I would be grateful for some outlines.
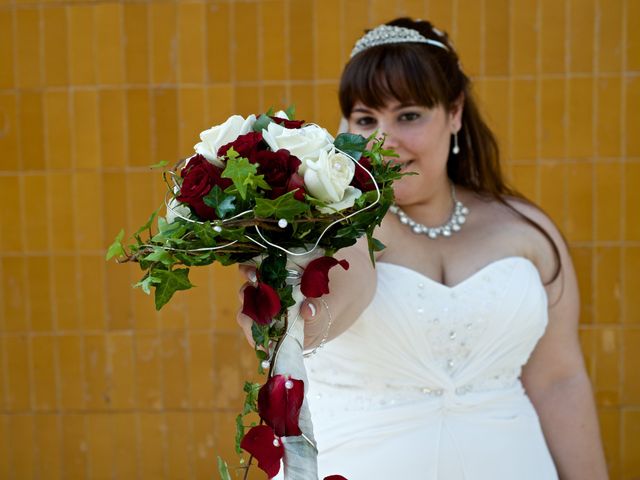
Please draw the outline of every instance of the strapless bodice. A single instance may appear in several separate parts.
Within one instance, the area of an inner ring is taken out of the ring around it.
[[[374,300],[361,317],[347,332],[326,345],[324,352],[307,362],[311,382],[337,386],[363,388],[376,391],[393,390],[400,396],[413,397],[412,393],[435,396],[451,393],[460,395],[473,391],[482,391],[515,386],[522,368],[545,329],[547,322],[546,294],[535,266],[525,257],[507,257],[489,264],[459,284],[449,287],[434,281],[418,272],[398,265],[381,262],[377,263],[378,285]]]
[[[537,415],[520,382],[521,371],[545,330],[548,321],[546,293],[535,265],[525,257],[513,256],[494,261],[454,287],[445,286],[409,268],[382,262],[377,263],[377,289],[371,304],[348,330],[306,361],[309,378],[308,398],[319,448],[319,467],[322,474],[341,473],[351,480],[393,478],[503,480],[516,478],[523,480],[557,479],[557,475],[542,433]],[[357,282],[355,278],[353,291],[357,296]]]

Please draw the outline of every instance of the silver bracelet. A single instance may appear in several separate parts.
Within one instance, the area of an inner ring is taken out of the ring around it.
[[[312,356],[317,353],[317,351],[321,349],[325,344],[327,340],[330,329],[333,322],[333,318],[326,302],[323,298],[319,298],[320,301],[324,306],[327,312],[328,318],[329,319],[323,337],[318,345],[310,352],[303,354],[304,357],[307,358]]]

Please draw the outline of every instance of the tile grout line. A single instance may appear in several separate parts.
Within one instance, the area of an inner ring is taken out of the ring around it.
[[[87,387],[86,382],[86,372],[84,359],[86,358],[85,343],[85,336],[80,328],[79,330],[80,352],[82,361],[80,367],[82,378],[82,395],[83,393],[82,403],[86,406],[85,402],[86,391]],[[72,191],[76,192],[76,177],[77,165],[75,159],[75,151],[71,150],[70,179],[70,186]],[[66,33],[67,49],[69,49],[72,42],[71,33],[71,6],[65,4],[65,15],[67,28]],[[90,479],[90,463],[85,450],[82,450],[85,475]],[[68,106],[68,115],[71,119],[71,114],[69,105],[71,101],[72,90],[66,87],[66,91]],[[72,76],[71,61],[67,61],[67,77],[69,81],[69,85],[72,84]],[[84,415],[81,420],[84,439],[87,435],[87,421]],[[75,233],[75,213],[72,217],[72,227]],[[73,213],[77,210],[75,203],[71,208]],[[64,471],[64,456],[62,457],[63,473]],[[74,247],[77,241],[74,233]],[[51,162],[48,162],[48,168],[51,169]],[[72,138],[70,138],[70,144],[73,145]],[[74,132],[70,132],[71,137]],[[63,435],[63,444],[64,442],[64,433]]]
[[[213,7],[205,1],[202,5],[203,10],[202,29],[202,35],[203,43],[201,63],[203,67],[202,77],[203,85],[203,96],[205,104],[203,124],[206,126],[210,125],[211,114],[209,110],[211,104],[210,100],[209,73],[209,58],[208,54],[209,50],[208,35],[209,32],[207,19],[208,17],[208,9]],[[193,439],[194,426],[193,413],[190,408],[186,415],[186,424],[187,434],[189,439]],[[187,461],[187,467],[190,477],[194,477],[195,473],[194,467],[190,457]],[[188,379],[191,387],[191,375]],[[133,363],[136,358],[132,358]],[[180,30],[179,35],[182,34]],[[189,349],[189,356],[191,356]]]
[[[62,168],[53,170],[39,169],[26,170],[19,172],[7,170],[0,170],[0,177],[6,177],[25,176],[23,177],[46,175],[49,171],[53,174],[70,175],[77,172],[86,173],[112,173],[116,174],[129,173],[149,173],[149,166],[126,166],[124,167],[83,167],[74,169],[68,168]],[[515,158],[509,160],[509,163],[529,165],[535,165],[537,158]],[[599,163],[619,163],[623,157],[604,157],[595,159]],[[555,164],[564,160],[561,158],[543,157],[538,160],[543,163]],[[569,158],[565,160],[567,164],[575,164],[584,162],[584,158]],[[628,157],[623,159],[628,163],[640,163],[640,157]]]
[[[481,77],[486,75],[486,16],[486,0],[480,0],[480,64],[479,69],[481,73]]]
[[[627,130],[626,114],[627,88],[627,60],[628,24],[627,20],[628,8],[628,0],[622,0],[621,29],[622,34],[621,51],[621,67],[622,71],[621,82],[620,126],[621,130],[620,143],[621,173],[620,194],[622,199],[620,216],[621,220],[621,239],[623,243],[620,256],[621,268],[621,298],[624,299],[627,292],[626,271],[627,229],[624,221],[627,217],[627,196],[626,181]],[[619,435],[619,460],[621,465],[625,448],[625,438],[624,431],[623,410],[621,409],[618,421]],[[625,349],[626,342],[621,342],[620,353],[620,378],[623,383],[626,374]],[[620,305],[623,323],[627,321],[627,313],[626,302],[622,301]],[[624,383],[620,388],[622,398],[624,395]]]
[[[569,157],[569,131],[571,126],[570,117],[570,108],[572,99],[571,84],[568,74],[571,70],[571,5],[569,0],[564,1],[564,42],[563,46],[564,50],[564,67],[563,71],[565,94],[564,99],[563,128],[563,161],[562,159],[563,174],[561,179],[562,183],[563,198],[561,231],[566,231],[567,227],[569,198],[569,193],[567,160]]]
[[[290,17],[291,13],[290,0],[283,0],[283,6],[284,10],[283,14],[284,20],[284,33],[283,31],[284,42],[286,46],[285,55],[285,95],[288,103],[292,101],[292,87],[293,85],[291,77],[291,51],[290,46],[291,44],[290,39],[291,35],[290,28]]]
[[[263,13],[262,2],[258,2],[256,5],[256,17],[257,47],[257,82],[259,83],[258,92],[258,100],[259,108],[261,112],[265,111],[265,102],[264,87],[262,83],[264,76],[264,50],[263,45],[264,31],[262,17]]]
[[[33,332],[31,314],[31,302],[25,302],[24,317],[27,330],[23,337],[25,341],[27,352],[28,380],[29,392],[29,409],[24,414],[32,419],[31,426],[31,436],[35,439],[35,428],[33,419],[36,408],[36,395],[33,352],[31,334]],[[20,198],[20,206],[22,249],[26,251],[27,243],[27,219],[25,203],[26,193],[26,185],[24,177],[20,174],[19,178]],[[13,9],[14,35],[14,66],[18,61],[18,33],[19,25],[17,13],[17,9]],[[27,262],[23,259],[22,263],[21,278],[26,299],[30,297]],[[21,84],[20,77],[18,73],[19,68],[16,68],[14,74],[17,96],[21,98]],[[24,162],[23,155],[22,142],[19,142],[18,149],[19,160],[18,165],[22,166]],[[22,132],[18,126],[18,139],[22,138]],[[21,112],[18,116],[22,117]],[[11,450],[14,453],[13,447]]]
[[[514,99],[514,80],[512,76],[514,69],[514,48],[509,48],[507,54],[507,67],[508,75],[507,90],[506,94],[507,98],[507,110],[509,118],[513,119]],[[508,40],[510,47],[513,42],[514,34],[513,19],[512,17],[514,8],[513,5],[513,0],[508,0]],[[507,140],[506,138],[507,153],[509,157],[513,156],[513,125],[514,121],[509,121],[507,125],[506,132]]]
[[[599,219],[597,213],[597,207],[599,198],[597,186],[597,169],[596,164],[599,153],[600,145],[597,126],[597,120],[599,112],[599,104],[597,92],[598,85],[597,74],[600,65],[599,62],[600,17],[597,5],[598,0],[594,0],[592,6],[593,20],[592,43],[593,53],[591,65],[592,82],[591,89],[592,108],[591,123],[592,152],[591,157],[591,187],[592,197],[591,220],[591,238],[594,242],[598,237],[598,229]],[[592,258],[591,275],[594,280],[592,284],[593,314],[593,322],[598,323],[598,306],[600,302],[600,291],[597,287],[598,283],[597,269],[599,254],[597,247],[595,245],[592,249]]]
[[[126,147],[123,153],[124,158],[125,172],[130,168],[130,149],[131,141],[130,100],[127,96],[123,95],[124,102],[123,119],[124,130],[123,135]],[[136,444],[135,460],[136,476],[140,478],[142,461],[139,447],[141,440],[140,420],[138,415],[134,413]],[[146,36],[147,48],[151,51],[151,13],[149,1],[140,4],[146,20]],[[124,181],[125,208],[124,219],[127,225],[132,225],[132,220],[129,205],[131,194],[129,181]],[[138,356],[138,350],[137,335],[132,334],[132,377],[137,379],[138,367],[136,360]],[[109,299],[109,278],[106,263],[102,267],[104,298],[106,303]],[[113,311],[106,305],[103,321],[103,327],[111,332],[115,331],[109,328]],[[147,91],[150,91],[152,72],[152,57],[150,52],[146,67],[147,85]],[[133,302],[134,296],[133,289],[128,289],[127,297],[130,313],[133,309]],[[138,382],[134,381],[133,390],[134,401],[137,408],[139,395]],[[126,59],[126,55],[123,55],[123,73],[125,78],[129,77],[130,73]],[[127,24],[123,14],[121,29],[126,36]],[[103,234],[106,235],[106,222],[103,216]],[[104,186],[105,175],[103,171],[102,178]],[[105,193],[104,189],[102,195],[104,203]],[[146,98],[150,104],[149,93]],[[129,331],[134,332],[133,328]]]
[[[10,399],[9,390],[9,379],[8,356],[4,334],[0,340],[1,351],[0,352],[0,367],[2,370],[2,388],[1,397],[3,408],[9,409],[9,403]],[[4,293],[6,283],[5,278],[4,259],[0,256],[0,305],[2,308],[2,313],[6,312],[6,301]],[[17,51],[15,11],[9,12],[11,20],[11,30],[10,34],[13,44],[12,55],[13,53],[13,65],[17,60]],[[21,176],[18,176],[17,181],[18,193],[20,200],[20,204],[24,203],[22,199]],[[21,142],[18,142],[17,149],[20,169],[22,167]],[[13,84],[17,86],[17,69],[13,68]],[[7,327],[6,317],[4,317],[1,326],[3,335]],[[13,458],[11,445],[8,445],[9,459]],[[23,222],[24,216],[20,210],[19,214],[20,218],[20,226]],[[22,109],[16,109],[16,116],[19,117]],[[11,461],[7,467],[11,476]],[[7,437],[9,429],[9,419],[7,419]],[[18,106],[17,96],[14,100]],[[21,237],[21,244],[23,239]]]
[[[186,364],[190,366],[192,357],[188,333],[188,321],[185,319],[185,325],[180,331],[184,332],[185,338],[185,348],[184,353]],[[188,369],[185,373],[185,379],[189,405],[189,410],[191,409],[192,405],[191,397],[192,387],[192,382],[191,373]],[[169,438],[167,416],[166,410],[163,407],[163,411],[165,422],[165,446],[167,453],[166,457],[168,458],[171,453]],[[189,437],[191,435],[192,415],[190,411],[187,415],[187,425]],[[179,27],[177,30],[178,40],[178,44],[180,44],[182,39],[182,31]],[[165,458],[165,475],[169,475],[169,465],[167,460]],[[203,20],[202,28],[204,44],[206,24]],[[193,472],[191,462],[189,462],[188,466],[190,474],[193,475]],[[204,57],[202,65],[206,65],[206,59]],[[177,107],[179,109],[181,101]],[[203,8],[206,6],[203,3]]]
[[[113,369],[111,351],[112,346],[111,337],[107,334],[103,334],[103,339],[106,359],[105,365],[109,388],[109,393],[111,396]],[[104,175],[97,175],[98,189],[97,203],[101,212],[105,212],[104,181]],[[96,90],[96,116],[95,121],[99,132],[102,132],[102,114],[100,98]],[[118,22],[119,32],[119,38],[123,39],[124,35],[123,22],[123,8],[121,4],[117,4],[116,7],[120,21]],[[100,223],[102,232],[100,239],[102,243],[106,234],[105,216],[103,215]],[[96,152],[97,160],[97,165],[103,165],[104,159],[102,153],[102,149],[98,148]],[[110,463],[112,480],[116,480],[115,458],[112,458]],[[124,55],[120,55],[120,67],[124,78],[125,66]],[[111,427],[110,432],[112,445],[115,445],[116,439],[115,431]],[[76,268],[80,269],[80,262],[79,255],[76,255]],[[97,13],[99,7],[94,7],[94,21]],[[104,262],[100,270],[105,271]],[[97,69],[97,62],[94,63]],[[96,37],[94,32],[94,42]],[[99,135],[97,141],[100,142]],[[94,58],[98,57],[97,53]]]
[[[56,334],[59,328],[58,315],[57,308],[50,308],[50,316],[52,334],[49,340],[52,345],[55,393],[55,404],[59,410],[61,406],[61,391],[62,379],[60,369],[60,355],[59,342]],[[48,248],[52,251],[54,238],[53,231],[53,207],[50,199],[53,192],[52,186],[53,180],[48,171],[45,180],[45,184],[47,200],[45,209],[49,220],[47,223],[47,240]],[[44,36],[45,28],[44,11],[41,3],[38,7],[39,23],[39,54],[40,84],[44,86],[46,84],[45,73],[45,41]],[[51,306],[56,305],[57,285],[55,278],[53,256],[49,255],[47,257],[49,290],[49,302]],[[55,415],[56,425],[58,431],[57,440],[60,444],[62,439],[62,420],[60,415]],[[37,445],[35,449],[39,458],[41,458],[43,453]],[[41,106],[41,110],[44,111],[42,105],[43,99],[41,94],[40,98]],[[23,154],[21,153],[22,165],[24,162]],[[63,458],[61,457],[60,467],[62,467]]]
[[[151,3],[146,0],[143,4],[145,9],[147,25],[146,38],[148,49],[147,76],[147,100],[151,109],[151,89],[153,73],[152,68],[154,57],[154,48],[152,31],[153,25],[152,20]],[[138,480],[142,480],[142,455],[140,446],[142,442],[142,432],[140,411],[139,406],[140,392],[137,387],[136,381],[136,407],[133,411],[135,421],[136,443],[136,471]],[[133,344],[134,366],[133,364],[134,378],[137,378],[138,373],[138,361],[139,357],[138,346],[139,335],[136,335]],[[130,191],[130,182],[125,182],[126,208],[127,208],[126,217],[128,226],[132,224],[131,213],[128,208],[131,197]],[[126,140],[128,148],[127,155],[127,165],[131,160],[129,157],[129,149],[131,144],[129,118],[130,102],[127,98],[127,136]],[[130,293],[129,298],[130,305],[132,297]],[[109,316],[104,320],[109,321]]]
[[[542,118],[542,45],[542,30],[543,16],[542,2],[537,2],[536,11],[536,22],[537,26],[536,39],[536,151],[535,174],[535,185],[534,189],[535,195],[535,200],[537,204],[541,204],[542,195],[541,191],[542,177],[541,169],[542,149],[542,137],[543,133]]]
[[[69,135],[71,166],[71,188],[75,196],[78,191],[78,161],[75,128],[76,122],[75,107],[77,91],[67,89],[68,115],[70,128]],[[85,341],[86,335],[82,329],[80,347],[82,358],[81,367],[83,382],[83,404],[86,400],[88,385],[86,362],[86,355],[87,351]],[[72,210],[73,227],[74,232],[73,239],[74,247],[77,248],[78,242],[77,236],[79,228],[77,223],[78,213],[78,208],[77,203],[73,203]],[[87,478],[92,478],[92,459],[89,453],[89,448],[84,448],[83,453]],[[91,13],[92,28],[91,43],[91,50],[95,58],[96,49],[95,28],[96,19],[95,8],[92,8]],[[89,444],[88,431],[88,419],[86,415],[82,415],[82,421],[84,437],[83,445]],[[98,79],[96,61],[92,61],[92,75],[96,82]],[[72,80],[71,62],[68,62],[69,73],[68,71],[69,84]],[[67,10],[70,16],[74,8],[70,6]],[[68,47],[72,44],[73,38],[68,38]],[[68,27],[68,36],[72,30]],[[89,6],[83,6],[79,8],[86,8]]]
[[[316,0],[310,0],[311,6],[311,10],[314,14],[312,16],[311,33],[312,41],[311,46],[312,54],[311,75],[313,86],[312,84],[313,106],[313,117],[318,119],[318,113],[320,101],[319,98],[319,91],[318,86],[315,80],[317,77],[319,58],[317,44],[317,38],[318,34],[317,21],[315,21],[315,13],[318,4]]]

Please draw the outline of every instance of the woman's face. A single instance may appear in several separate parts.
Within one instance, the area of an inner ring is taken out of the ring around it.
[[[448,112],[440,105],[432,108],[416,105],[406,105],[394,100],[379,109],[373,109],[361,103],[356,103],[348,120],[350,132],[368,136],[377,131],[379,135],[386,134],[385,147],[393,148],[399,156],[392,161],[402,164],[402,171],[418,173],[415,175],[406,176],[394,183],[394,192],[398,205],[407,205],[428,201],[444,188],[449,192],[446,167],[450,146],[451,135],[460,129],[461,107]]]

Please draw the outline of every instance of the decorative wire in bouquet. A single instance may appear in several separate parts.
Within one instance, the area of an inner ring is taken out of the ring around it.
[[[162,309],[176,291],[190,289],[189,267],[209,265],[215,262],[225,265],[252,263],[258,268],[256,281],[244,290],[243,312],[253,320],[252,332],[261,375],[268,371],[265,385],[245,382],[246,397],[243,412],[237,416],[236,451],[248,451],[251,456],[244,468],[246,477],[253,457],[271,479],[279,472],[282,459],[286,480],[308,480],[317,478],[317,453],[310,416],[304,395],[307,379],[303,362],[304,326],[298,312],[303,297],[319,297],[328,291],[328,270],[337,264],[347,269],[349,263],[332,258],[336,251],[352,245],[362,236],[367,236],[372,263],[375,251],[384,247],[373,236],[373,230],[381,221],[393,200],[392,182],[401,176],[400,167],[385,159],[394,153],[383,149],[384,139],[368,138],[352,134],[340,134],[334,139],[324,128],[293,119],[293,111],[245,117],[234,115],[224,123],[201,133],[195,155],[179,162],[173,170],[163,172],[167,186],[165,218],[154,214],[133,236],[132,243],[124,246],[122,230],[107,252],[107,260],[117,256],[119,262],[136,261],[145,273],[136,285],[149,295],[154,288],[156,310]],[[246,430],[245,416],[257,412],[262,421]],[[227,464],[219,458],[218,467],[223,480],[231,479]],[[157,232],[153,234],[152,225],[157,216]]]

